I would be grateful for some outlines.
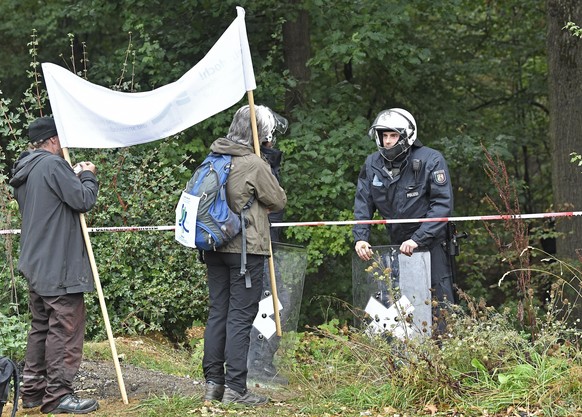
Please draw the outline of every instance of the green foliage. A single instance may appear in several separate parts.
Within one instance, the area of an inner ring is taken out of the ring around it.
[[[255,102],[271,106],[292,121],[289,135],[279,138],[278,144],[285,153],[282,176],[289,198],[286,221],[351,220],[356,178],[366,155],[376,149],[365,133],[376,113],[385,108],[402,106],[413,112],[419,126],[419,141],[443,151],[449,164],[455,193],[455,215],[487,214],[483,198],[495,191],[483,173],[484,157],[481,146],[500,156],[517,184],[522,212],[538,212],[550,209],[550,150],[546,140],[548,123],[544,17],[539,1],[529,0],[478,3],[468,0],[437,2],[430,0],[336,1],[331,8],[319,0],[286,3],[263,0],[248,2],[195,0],[178,2],[123,0],[114,3],[104,0],[55,0],[41,9],[31,0],[8,0],[0,2],[0,11],[5,18],[0,25],[5,55],[13,57],[0,68],[3,98],[3,118],[11,122],[0,125],[3,136],[13,138],[1,145],[11,161],[27,143],[21,137],[28,121],[46,110],[46,94],[40,85],[39,62],[58,62],[97,84],[123,91],[145,91],[175,81],[203,57],[236,15],[234,5],[245,6],[247,28],[257,83]],[[325,322],[319,310],[338,315],[342,309],[326,309],[326,295],[346,300],[351,296],[350,266],[352,246],[350,226],[288,228],[285,232],[287,241],[308,245],[309,263],[303,316],[308,323]],[[510,288],[492,288],[499,278],[503,258],[481,223],[457,225],[472,236],[461,244],[459,283],[474,296],[486,296],[489,302],[516,301]],[[192,169],[207,151],[212,140],[226,133],[234,108],[206,120],[175,139],[178,146],[165,148],[163,158]],[[297,81],[290,76],[286,61],[292,51],[283,48],[284,23],[293,21],[301,10],[309,16],[310,79]],[[124,214],[113,193],[112,200],[103,201],[111,211],[112,223],[106,216],[92,221],[94,226],[113,226],[122,224]],[[156,208],[144,203],[142,215],[148,224],[162,224]],[[286,104],[285,96],[295,94],[299,85],[304,93],[293,107]],[[374,244],[385,244],[385,234],[375,227]],[[544,234],[552,234],[550,225],[532,224]],[[134,268],[118,266],[117,274],[130,274]],[[27,78],[23,76],[31,55],[33,59]],[[144,244],[151,244],[146,236],[134,236]],[[100,176],[108,167],[101,162]],[[321,309],[312,308],[323,299]],[[134,224],[145,224],[135,216]],[[21,53],[27,43],[29,54]],[[139,328],[138,319],[130,327]]]
[[[384,411],[416,413],[420,410],[445,413],[454,411],[474,415],[481,415],[479,410],[497,413],[512,409],[521,409],[556,416],[574,415],[580,402],[579,380],[571,381],[580,374],[582,364],[581,359],[580,331],[569,327],[552,315],[539,338],[534,341],[526,334],[514,329],[512,315],[509,311],[499,312],[483,303],[477,304],[468,298],[468,308],[454,307],[447,319],[448,331],[437,339],[420,338],[405,340],[382,337],[371,337],[357,329],[348,329],[334,321],[304,334],[296,353],[297,365],[294,375],[310,395],[305,401],[312,413],[318,413],[325,405],[345,410],[365,410],[372,415]]]
[[[12,315],[8,316],[0,312],[0,356],[7,356],[16,361],[24,359],[24,354],[26,346],[29,325],[26,316]]]
[[[353,217],[352,210],[355,185],[360,166],[353,163],[354,159],[363,162],[368,152],[358,134],[354,136],[352,132],[366,131],[366,122],[363,118],[351,119],[341,106],[342,98],[347,98],[348,91],[342,93],[335,104],[337,115],[342,118],[341,124],[333,117],[324,122],[327,111],[322,109],[314,108],[304,113],[295,113],[301,121],[291,126],[292,136],[281,140],[281,148],[285,153],[282,180],[282,184],[288,195],[288,205],[286,209],[286,220],[293,221],[348,220]],[[286,237],[299,242],[308,242],[309,265],[312,270],[322,264],[324,257],[342,255],[346,254],[350,249],[345,242],[350,240],[351,230],[345,227],[297,227],[286,230]],[[352,142],[350,159],[345,157],[345,148],[336,145],[341,142]],[[311,213],[313,217],[305,219],[305,212]]]
[[[514,408],[556,416],[568,416],[578,411],[580,400],[579,382],[572,383],[572,378],[577,378],[582,368],[582,333],[579,329],[579,320],[571,323],[571,313],[582,298],[582,274],[577,266],[563,262],[545,254],[547,265],[520,261],[519,258],[535,259],[535,248],[528,247],[513,256],[508,249],[503,255],[516,257],[507,264],[518,265],[517,269],[506,271],[499,284],[510,276],[514,279],[524,300],[533,293],[536,275],[543,275],[552,282],[545,305],[528,305],[528,313],[536,317],[528,317],[527,322],[512,309],[498,310],[461,292],[462,304],[449,306],[443,313],[447,329],[430,338],[426,337],[399,340],[389,333],[373,337],[359,329],[349,329],[336,320],[304,335],[296,351],[296,375],[308,391],[318,395],[309,401],[314,412],[320,411],[321,404],[341,404],[342,409],[364,409],[372,413],[392,408],[413,413],[417,410],[470,413],[474,410],[487,410],[497,414]],[[373,263],[369,271],[378,280],[387,279],[390,271],[382,271]],[[524,233],[518,230],[512,243],[519,250],[523,244]],[[501,201],[506,201],[508,190],[500,187]],[[377,390],[378,381],[382,381],[384,390]]]
[[[98,270],[112,327],[115,333],[143,333],[154,330],[162,331],[177,341],[183,341],[185,332],[195,320],[205,317],[206,302],[205,267],[198,262],[196,252],[178,245],[171,233],[157,231],[146,233],[112,233],[96,235],[92,241]],[[100,190],[97,205],[86,217],[88,226],[101,225],[118,226],[173,224],[175,203],[190,174],[185,165],[190,161],[175,138],[159,144],[118,150],[70,151],[72,161],[91,160],[97,165]],[[36,115],[43,114],[46,93],[40,86],[36,52],[37,42],[33,40],[31,50],[33,69],[28,76],[33,80],[16,112],[10,109],[8,100],[2,100],[0,128],[12,137],[6,148],[14,153],[15,158],[27,143],[22,129]],[[6,254],[12,276],[10,290],[25,308],[26,290],[22,280],[15,281],[14,276],[18,243],[9,236],[5,238],[8,250]],[[88,317],[87,332],[89,337],[103,336],[104,330],[99,304],[95,293],[87,296]],[[19,224],[16,204],[1,207],[2,226],[10,226]],[[2,175],[2,201],[14,202],[7,184],[8,176]],[[28,109],[36,109],[32,114]]]
[[[102,233],[94,235],[91,239],[106,300],[113,313],[112,325],[115,332],[134,334],[155,330],[162,331],[176,340],[184,340],[185,330],[195,321],[205,316],[207,297],[205,281],[205,267],[197,260],[197,252],[179,245],[174,239],[172,231],[131,232],[120,233]],[[152,226],[174,224],[174,208],[189,174],[184,165],[189,159],[183,155],[180,162],[174,159],[179,146],[174,138],[154,145],[111,150],[74,152],[76,160],[93,160],[97,167],[100,190],[97,205],[87,216],[88,227],[99,225],[118,226]],[[88,323],[88,336],[95,336],[103,331],[103,325],[99,319]],[[88,307],[90,313],[96,320],[99,315],[99,307],[96,297],[92,296],[89,300]]]
[[[138,411],[140,416],[147,417],[154,417],[162,415],[170,417],[171,416],[182,416],[189,413],[192,413],[192,404],[198,402],[198,398],[194,398],[174,396],[164,396],[160,397],[156,397],[145,400],[134,409]]]
[[[582,38],[582,28],[579,27],[576,23],[572,22],[567,22],[566,26],[563,28],[567,30],[574,36]]]
[[[127,337],[116,338],[116,346],[117,352],[123,362],[140,368],[159,371],[168,374],[184,377],[201,378],[201,359],[193,352],[187,349],[179,348],[168,339],[157,333],[151,333],[147,336]],[[111,351],[108,341],[100,342],[85,342],[83,349],[83,357],[89,360],[111,361]]]
[[[4,250],[0,252],[0,355],[5,355],[17,360],[24,359],[29,323],[29,318],[27,312],[27,289],[26,282],[18,277],[17,268],[18,235],[4,234],[0,238]],[[30,100],[33,94],[27,94],[17,109],[11,108],[12,100],[5,97],[0,90],[0,135],[7,139],[7,145],[0,148],[0,230],[14,230],[19,228],[19,221],[18,206],[12,195],[8,183],[9,178],[7,173],[11,163],[4,151],[11,155],[23,149],[25,142],[22,138],[22,119],[26,117],[28,109],[38,108],[38,100]],[[34,70],[28,74],[33,81],[28,91],[35,87]],[[33,58],[35,55],[35,43],[34,38],[30,45]],[[31,67],[35,64],[34,59]]]
[[[579,394],[575,391],[564,391],[557,389],[579,371],[578,357],[580,350],[580,332],[557,317],[556,310],[549,311],[546,315],[544,324],[536,339],[532,341],[528,334],[515,331],[508,311],[499,313],[482,305],[473,309],[471,317],[454,315],[453,329],[463,328],[467,329],[444,341],[442,351],[449,361],[453,361],[460,380],[467,384],[467,393],[473,393],[475,400],[471,404],[483,407],[509,407],[516,404],[516,397],[523,403],[537,404],[541,408],[552,410],[557,415],[569,415],[568,405],[573,401],[578,401]],[[468,368],[467,357],[471,358],[472,373]]]
[[[572,152],[571,154],[570,152],[571,160],[570,162],[576,164],[578,167],[582,166],[582,155],[579,154],[575,152]]]

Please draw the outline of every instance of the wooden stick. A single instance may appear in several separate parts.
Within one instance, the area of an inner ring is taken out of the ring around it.
[[[94,256],[85,219],[84,213],[79,213],[80,221],[85,244],[88,254],[96,288],[102,313],[111,350],[123,403],[128,405],[128,400],[124,382],[120,367],[119,360],[112,332],[106,305]],[[63,154],[65,159],[71,164],[68,148],[63,148]]]
[[[266,237],[269,241],[269,250],[270,256],[268,257],[271,291],[273,301],[273,305],[276,329],[276,335],[280,337],[282,336],[279,309],[279,304],[275,273],[271,238],[270,240],[270,234]],[[253,91],[247,91],[250,110],[251,124],[253,136],[254,149],[256,154],[261,157],[260,147],[257,128]]]

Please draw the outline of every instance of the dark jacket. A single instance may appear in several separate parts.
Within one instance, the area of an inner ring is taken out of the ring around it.
[[[272,173],[269,164],[259,156],[255,154],[251,148],[234,142],[225,138],[219,138],[210,146],[213,152],[233,155],[232,166],[226,188],[229,207],[238,214],[253,194],[256,200],[246,214],[248,225],[246,230],[247,246],[247,253],[259,255],[270,255],[269,238],[269,226],[268,211],[276,211],[281,210],[285,207],[287,200],[285,192],[279,185],[277,179]],[[240,233],[236,238],[216,251],[241,254],[242,248],[242,236]]]
[[[269,164],[272,172],[279,183],[281,183],[280,172],[283,154],[283,152],[278,149],[261,146],[260,148],[262,156]],[[284,208],[283,210],[273,211],[270,212],[268,217],[271,224],[283,222],[285,213]],[[270,230],[271,242],[280,242],[282,229],[279,227],[271,227]]]
[[[384,166],[385,160],[378,151],[367,157],[358,179],[354,210],[355,220],[371,220],[376,210],[385,219],[405,219],[450,217],[453,210],[453,196],[447,164],[441,153],[431,148],[420,145],[412,147],[401,168],[399,175],[391,179]],[[446,239],[446,222],[419,222],[415,223],[386,224],[392,245],[398,245],[411,238],[421,247],[430,249]],[[360,240],[369,241],[370,226],[357,224],[353,228],[353,235],[356,242]],[[415,171],[412,166],[418,167]]]
[[[87,212],[95,205],[98,192],[98,184],[95,175],[89,171],[83,171],[78,178],[66,160],[45,150],[39,149],[32,151],[27,151],[20,155],[12,170],[12,178],[9,183],[14,189],[14,195],[19,205],[22,221],[20,243],[20,254],[18,268],[28,280],[30,290],[42,296],[53,296],[90,291],[94,289],[93,278],[80,224],[79,212]]]

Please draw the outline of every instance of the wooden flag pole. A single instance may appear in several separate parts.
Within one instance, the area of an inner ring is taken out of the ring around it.
[[[270,256],[268,257],[271,291],[273,301],[273,305],[276,329],[276,335],[280,337],[282,336],[279,309],[279,304],[275,273],[273,256],[272,245],[270,234],[268,234],[269,246],[269,250]],[[250,110],[251,126],[252,127],[253,139],[255,153],[260,157],[261,156],[255,112],[253,90],[247,91]]]
[[[124,382],[120,367],[119,360],[112,332],[106,305],[93,252],[85,219],[84,213],[79,213],[80,220],[83,236],[88,254],[96,288],[102,313],[111,350],[123,403],[128,405],[128,400]],[[68,163],[71,164],[68,148],[63,148],[63,154]]]

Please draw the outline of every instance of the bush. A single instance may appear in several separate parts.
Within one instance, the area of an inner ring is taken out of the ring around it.
[[[152,227],[153,231],[126,231],[91,234],[97,266],[107,305],[112,311],[112,326],[115,333],[140,334],[152,330],[161,331],[175,341],[184,341],[185,331],[196,320],[205,318],[207,293],[205,281],[205,267],[198,260],[198,252],[180,245],[174,238],[174,230],[164,231]],[[77,154],[75,160],[92,160],[97,165],[100,188],[97,206],[87,214],[88,227],[104,225],[113,227],[174,225],[175,206],[190,174],[183,165],[189,160],[182,155],[182,163],[175,163],[176,142],[171,139],[156,144],[115,150],[84,151]],[[103,332],[103,323],[96,318],[100,316],[97,298],[95,293],[87,298],[89,314],[96,320],[89,321],[87,331],[90,337],[101,336]]]
[[[27,337],[29,325],[27,316],[13,315],[7,316],[0,312],[0,356],[6,356],[11,358],[16,361],[24,359],[24,354],[26,347]]]
[[[204,320],[206,311],[205,267],[197,261],[197,252],[179,245],[173,238],[173,231],[134,232],[91,234],[91,243],[112,327],[114,333],[144,333],[152,330],[161,331],[176,341],[184,341],[186,329],[196,320]],[[190,174],[185,165],[189,161],[175,138],[130,148],[98,150],[69,150],[72,163],[84,160],[93,161],[97,167],[100,190],[96,206],[86,216],[88,226],[106,226],[113,227],[174,224],[174,208]],[[27,147],[26,127],[29,122],[42,114],[47,114],[47,95],[40,85],[36,55],[37,39],[33,37],[30,50],[33,60],[29,77],[33,80],[20,105],[13,112],[9,99],[0,100],[0,133],[9,140],[4,149],[10,151],[13,160]],[[3,285],[2,301],[8,294],[13,295],[21,310],[26,309],[27,291],[25,279],[15,279],[14,269],[18,259],[19,239],[9,235],[4,239],[6,264],[13,267],[0,269]],[[2,204],[0,208],[0,225],[4,228],[20,227],[19,214],[8,184],[8,159],[2,151],[0,155],[0,190]],[[87,334],[89,338],[101,338],[106,334],[97,296],[94,292],[86,296],[88,313]]]
[[[519,410],[528,415],[571,416],[578,412],[581,401],[580,380],[582,361],[581,333],[552,317],[534,341],[530,335],[515,328],[519,324],[508,310],[501,312],[469,299],[466,307],[455,306],[447,319],[448,328],[445,335],[430,339],[426,337],[402,340],[386,335],[371,337],[360,329],[348,328],[335,321],[304,333],[298,345],[293,378],[299,381],[310,396],[305,402],[310,405],[310,413],[323,412],[325,407],[334,406],[345,411],[353,409],[370,416],[389,411],[424,416],[426,411],[445,414],[482,415],[513,415],[511,410]]]

